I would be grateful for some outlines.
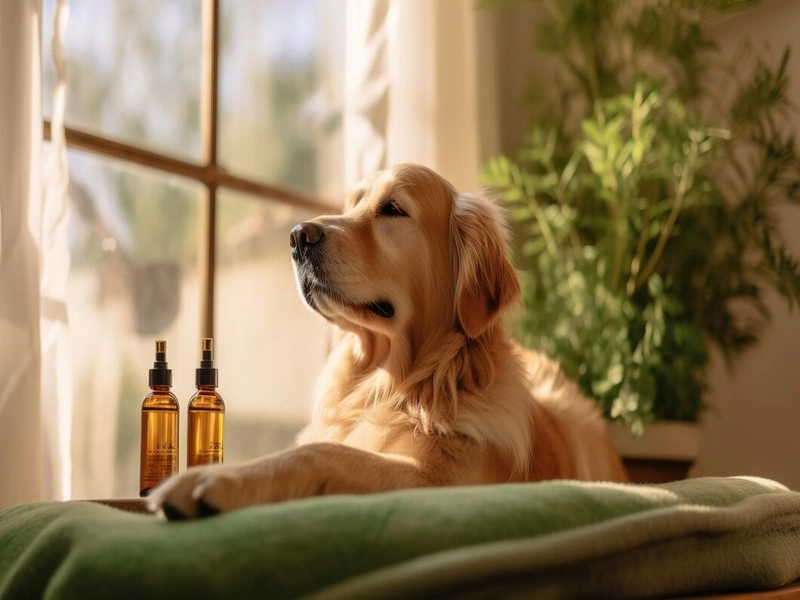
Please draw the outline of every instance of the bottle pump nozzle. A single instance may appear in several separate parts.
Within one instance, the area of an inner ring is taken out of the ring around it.
[[[166,358],[166,340],[156,340],[155,345],[156,349],[155,354],[155,360],[152,368],[149,372],[149,384],[151,388],[156,385],[167,386],[171,386],[172,382],[172,371],[168,368],[168,364]]]
[[[196,386],[209,385],[216,387],[218,384],[218,370],[214,367],[213,352],[213,342],[212,338],[203,338],[201,346],[201,359],[199,368],[196,369]]]

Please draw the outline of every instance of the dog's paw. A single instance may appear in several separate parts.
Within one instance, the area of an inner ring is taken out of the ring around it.
[[[213,465],[193,467],[164,481],[151,492],[147,499],[149,509],[171,520],[189,519],[209,516],[252,505],[279,502],[330,493],[330,481],[334,471],[329,460],[325,460],[326,453],[330,453],[330,447],[321,443],[296,448],[248,462],[231,465]]]
[[[255,503],[249,496],[245,480],[237,467],[222,465],[193,467],[182,473],[171,477],[152,490],[147,499],[147,504],[150,510],[170,520],[183,520],[211,516]]]

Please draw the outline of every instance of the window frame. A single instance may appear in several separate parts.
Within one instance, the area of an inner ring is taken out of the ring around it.
[[[201,242],[198,267],[201,277],[200,329],[203,337],[213,337],[215,321],[214,303],[216,250],[216,230],[217,194],[220,188],[242,192],[264,201],[278,202],[318,212],[331,212],[331,206],[319,198],[286,188],[272,185],[230,173],[218,163],[219,42],[220,0],[202,0],[202,44],[200,101],[201,161],[196,162],[184,160],[105,137],[65,126],[66,146],[129,164],[134,164],[167,174],[180,176],[199,183],[205,187],[205,208],[200,229]],[[51,140],[51,121],[43,120],[43,140]]]

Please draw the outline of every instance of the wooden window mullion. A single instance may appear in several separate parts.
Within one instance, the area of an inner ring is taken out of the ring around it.
[[[203,0],[202,78],[201,91],[201,140],[203,161],[209,171],[218,173],[218,107],[219,19],[219,8],[220,0]],[[201,331],[205,337],[213,337],[214,329],[214,295],[216,256],[216,214],[218,185],[216,180],[205,181],[207,194],[204,217],[201,221],[201,252],[199,258],[202,287],[201,314]]]

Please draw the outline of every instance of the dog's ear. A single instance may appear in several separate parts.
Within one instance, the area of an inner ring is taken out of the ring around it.
[[[460,193],[455,197],[451,226],[455,264],[455,313],[464,332],[470,338],[477,338],[489,328],[504,310],[521,301],[521,293],[518,277],[507,255],[507,232],[502,214],[498,206],[485,199]]]

